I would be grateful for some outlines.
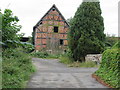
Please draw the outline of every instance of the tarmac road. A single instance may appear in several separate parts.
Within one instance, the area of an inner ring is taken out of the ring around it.
[[[30,80],[27,85],[27,88],[108,88],[104,86],[98,82],[93,78],[92,79],[91,74],[97,70],[97,68],[80,68],[68,67],[64,64],[60,63],[59,60],[55,59],[47,59],[33,58],[33,63],[36,67],[37,68],[37,72],[36,72],[32,75]]]

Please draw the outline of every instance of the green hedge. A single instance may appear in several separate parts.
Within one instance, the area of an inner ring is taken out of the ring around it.
[[[107,49],[109,50],[104,51],[102,58],[101,66],[100,66],[99,70],[98,70],[94,73],[107,83],[111,86],[115,88],[120,88],[120,81],[119,83],[120,79],[120,64],[119,66],[120,62],[120,51],[119,53],[120,49],[120,48],[116,48],[118,47],[118,42],[117,45],[116,43],[112,49]]]
[[[32,62],[31,58],[28,56],[29,55],[21,51],[23,50],[20,49],[8,49],[4,51],[3,52],[2,70],[2,88],[24,88],[26,86],[26,82],[29,78],[30,76],[35,70],[32,64]]]

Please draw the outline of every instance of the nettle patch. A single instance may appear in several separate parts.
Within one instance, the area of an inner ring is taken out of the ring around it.
[[[119,80],[120,76],[120,69],[119,71],[120,65],[119,66],[120,60],[120,51],[119,53],[120,49],[120,47],[119,49],[117,44],[116,46],[115,46],[111,49],[109,49],[105,51],[104,51],[102,59],[102,62],[100,67],[99,70],[98,70],[94,73],[107,83],[114,88],[120,88]]]

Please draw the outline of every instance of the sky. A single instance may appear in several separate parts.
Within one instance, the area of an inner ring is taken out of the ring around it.
[[[33,27],[52,6],[54,4],[56,5],[59,10],[65,18],[65,19],[69,19],[70,17],[74,17],[74,15],[77,10],[77,9],[82,2],[82,0],[0,0],[0,7],[3,12],[5,8],[6,9],[11,9],[13,11],[13,15],[18,17],[20,21],[19,21],[18,25],[22,25],[22,28],[20,32],[18,33],[25,33],[25,36],[31,36],[32,30],[33,32]],[[118,1],[120,0],[100,0],[101,9],[102,11],[102,15],[104,19],[104,26],[105,28],[104,33],[107,34],[118,36]]]

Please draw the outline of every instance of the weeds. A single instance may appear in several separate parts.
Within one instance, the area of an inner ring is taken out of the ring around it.
[[[32,52],[30,55],[33,57],[41,58],[54,59],[58,59],[60,56],[60,54],[50,54],[46,52]]]
[[[25,83],[29,78],[31,74],[35,71],[35,67],[32,65],[32,61],[28,54],[22,52],[21,49],[8,49],[3,52],[3,56],[2,71],[2,88],[24,88],[26,85],[26,83]]]
[[[62,56],[58,59],[60,59],[60,62],[66,64],[70,67],[97,67],[99,66],[95,64],[97,63],[91,61],[87,62],[81,62],[83,63],[79,62],[76,62],[72,60],[72,59],[67,56]]]

